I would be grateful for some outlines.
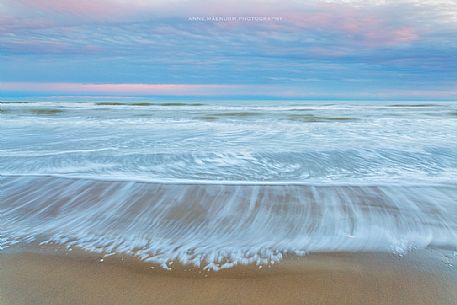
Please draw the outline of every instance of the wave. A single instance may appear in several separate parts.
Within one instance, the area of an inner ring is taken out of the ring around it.
[[[49,177],[17,176],[13,177],[0,177],[2,191],[0,195],[0,247],[5,248],[16,243],[55,243],[69,248],[78,247],[88,251],[107,254],[120,253],[134,256],[147,262],[156,263],[167,269],[174,260],[184,264],[215,270],[241,264],[269,264],[279,261],[288,253],[299,255],[314,252],[382,251],[401,254],[416,248],[436,248],[457,249],[457,185],[416,186],[412,185],[371,186],[351,185],[266,185],[146,183],[127,181],[103,181]]]
[[[44,147],[38,151],[37,146],[0,150],[0,175],[51,175],[55,174],[70,177],[83,177],[127,179],[133,178],[145,181],[180,181],[185,180],[222,182],[227,181],[259,182],[343,183],[359,184],[364,183],[381,184],[403,182],[435,184],[457,181],[457,153],[450,147],[437,147],[420,150],[376,149],[321,149],[313,148],[307,151],[303,148],[301,152],[279,151],[237,151],[206,151],[196,145],[194,151],[180,151],[181,146],[175,143],[164,142],[168,145],[160,152],[154,152],[154,143],[149,146],[140,142],[136,149],[131,143],[128,150],[117,149],[114,145],[81,145],[82,140],[77,138],[72,142],[65,141],[66,149],[60,149],[64,145],[59,143],[58,149],[51,147]],[[106,138],[98,137],[91,141],[98,142]],[[277,141],[277,146],[281,145],[282,141]]]
[[[163,102],[159,103],[145,102],[96,102],[95,105],[102,106],[202,106],[206,104],[200,103],[190,103],[170,102]]]

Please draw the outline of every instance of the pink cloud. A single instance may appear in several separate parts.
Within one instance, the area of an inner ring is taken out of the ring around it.
[[[394,41],[400,43],[409,43],[417,39],[418,39],[419,36],[415,29],[414,29],[410,27],[404,27],[398,29],[393,33]]]
[[[42,18],[24,19],[9,15],[0,15],[0,34],[9,33],[13,32],[17,30],[26,29],[37,29],[50,27],[54,24],[53,22]]]
[[[410,26],[393,25],[388,16],[382,17],[371,12],[350,6],[340,7],[342,8],[308,14],[300,12],[290,14],[285,17],[286,22],[289,22],[292,26],[306,30],[314,30],[318,29],[329,32],[339,33],[346,36],[346,40],[358,42],[361,46],[370,48],[387,47],[411,43],[419,38],[418,30]]]
[[[330,3],[314,2],[292,6],[278,6],[276,10],[269,10],[270,7],[260,7],[256,15],[261,16],[277,16],[283,19],[278,22],[249,23],[239,22],[218,22],[214,24],[226,30],[249,30],[248,33],[267,38],[272,37],[279,37],[285,33],[297,33],[311,31],[340,35],[341,39],[336,41],[343,41],[351,43],[357,51],[360,47],[367,48],[395,47],[411,43],[420,38],[418,26],[408,25],[397,18],[390,16],[387,11],[383,11],[376,7],[360,7],[345,3]],[[339,52],[331,51],[323,51],[324,54],[330,52],[336,56],[340,52],[343,56],[348,50],[342,52],[340,47]]]
[[[398,89],[382,90],[378,94],[383,97],[393,98],[391,97],[410,98],[457,98],[457,85],[449,87],[440,89]]]
[[[411,43],[419,38],[419,30],[411,25],[398,23],[398,19],[392,20],[387,11],[382,11],[378,6],[362,5],[357,6],[352,3],[332,3],[317,1],[303,3],[293,2],[281,3],[277,0],[268,2],[252,0],[247,0],[243,3],[235,1],[222,4],[217,1],[208,1],[196,0],[191,2],[177,2],[172,4],[161,1],[125,0],[22,0],[14,1],[6,0],[9,5],[17,15],[4,20],[0,20],[0,24],[27,24],[23,27],[35,28],[47,20],[40,20],[36,18],[48,18],[47,22],[64,24],[73,22],[119,22],[131,20],[138,21],[146,18],[171,16],[180,17],[184,20],[191,16],[274,16],[283,18],[281,22],[219,22],[213,23],[224,30],[251,29],[258,35],[264,35],[269,32],[323,31],[337,33],[345,36],[348,41],[358,42],[363,47],[371,48],[401,45]],[[199,26],[202,24],[189,22],[189,26]]]
[[[0,90],[5,92],[40,93],[53,95],[68,94],[81,96],[88,95],[121,96],[159,95],[170,96],[263,96],[297,98],[318,98],[323,96],[339,98],[344,97],[373,98],[457,98],[457,90],[456,84],[450,84],[441,88],[423,89],[386,89],[373,92],[358,91],[349,93],[315,90],[301,86],[249,85],[200,84],[103,84],[69,83],[47,83],[25,82],[4,82],[0,84]]]
[[[148,95],[211,95],[221,92],[229,92],[234,89],[243,87],[242,86],[232,85],[195,84],[100,84],[78,83],[48,83],[26,82],[6,82],[0,84],[0,90],[14,92],[29,92],[79,94],[111,94],[115,95],[124,94],[135,94],[139,95],[143,94]]]
[[[319,96],[319,92],[314,92],[301,88],[265,85],[236,85],[214,84],[100,84],[78,83],[50,83],[28,82],[5,82],[0,84],[0,91],[8,92],[39,93],[55,95],[63,94],[80,95],[134,96],[149,95],[180,96],[235,96],[239,95],[248,96],[258,96],[267,95],[281,97],[291,97],[307,95],[308,96]]]
[[[130,1],[112,0],[80,0],[76,1],[70,0],[19,0],[10,5],[19,17],[30,17],[35,18],[38,16],[44,16],[57,23],[68,23],[74,21],[80,22],[85,20],[102,22],[111,21],[117,21],[130,18],[149,10],[152,6],[144,1],[134,0]]]
[[[21,3],[28,7],[35,9],[43,10],[47,10],[52,12],[63,13],[69,13],[81,15],[95,15],[101,17],[114,13],[118,7],[113,1],[101,0],[94,1],[86,0],[73,1],[63,0],[22,0]]]

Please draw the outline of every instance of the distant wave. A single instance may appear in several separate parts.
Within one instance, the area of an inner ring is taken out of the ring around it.
[[[206,104],[200,103],[190,103],[170,102],[163,102],[159,103],[145,102],[96,102],[95,104],[99,106],[202,106]]]
[[[102,101],[85,102],[38,101],[27,103],[8,102],[1,105],[0,136],[0,175],[29,174],[56,175],[71,177],[122,178],[150,181],[216,181],[336,183],[387,183],[391,182],[436,183],[457,181],[457,104],[413,103],[391,104],[300,104],[296,102],[282,103],[244,102],[218,103],[135,101]]]

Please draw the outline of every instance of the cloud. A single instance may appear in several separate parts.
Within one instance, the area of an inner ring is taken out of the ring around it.
[[[1,0],[0,12],[0,81],[9,82],[98,83],[150,83],[264,86],[263,90],[272,94],[295,92],[297,84],[307,84],[308,94],[314,92],[337,91],[351,86],[344,81],[350,78],[365,79],[373,92],[377,90],[397,89],[397,85],[406,86],[408,90],[420,83],[429,87],[438,86],[457,77],[457,2],[440,0],[358,1],[283,1],[275,0],[267,1],[253,0],[221,2],[210,0],[179,1],[109,0],[90,1],[50,0]],[[281,20],[261,22],[190,21],[189,16],[280,16]],[[283,86],[284,90],[268,91],[275,86]],[[310,79],[317,80],[310,86]],[[144,87],[134,87],[141,91]]]
[[[172,95],[177,96],[184,95],[209,95],[218,92],[226,92],[237,88],[237,86],[231,85],[185,84],[134,84],[130,83],[118,84],[104,84],[82,83],[48,83],[26,82],[5,82],[0,84],[0,90],[6,91],[21,92],[57,93],[64,94],[101,94],[124,95]]]
[[[457,98],[456,84],[451,84],[441,88],[423,88],[419,90],[415,89],[400,88],[379,90],[375,93],[365,90],[355,91],[349,91],[345,89],[338,91],[333,90],[329,91],[318,88],[288,85],[289,86],[243,85],[237,85],[215,84],[211,85],[203,84],[105,84],[79,83],[46,83],[24,82],[6,82],[0,84],[0,90],[5,93],[16,92],[23,94],[34,94],[104,96],[169,96],[178,97],[182,96],[239,97],[257,97],[266,96],[278,98],[332,98],[341,97],[355,99],[365,98],[374,99],[390,99],[395,98],[422,99],[448,99]]]

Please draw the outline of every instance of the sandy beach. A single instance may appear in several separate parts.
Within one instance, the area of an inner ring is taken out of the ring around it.
[[[169,272],[156,266],[118,256],[104,257],[76,251],[70,252],[57,251],[52,254],[48,246],[44,249],[23,249],[0,254],[0,302],[5,305],[34,304],[365,304],[457,304],[457,272],[451,261],[455,259],[452,252],[421,251],[401,257],[393,255],[372,253],[342,254],[314,254],[303,257],[287,257],[281,263],[260,268],[254,265],[237,267],[217,272],[176,266]]]

